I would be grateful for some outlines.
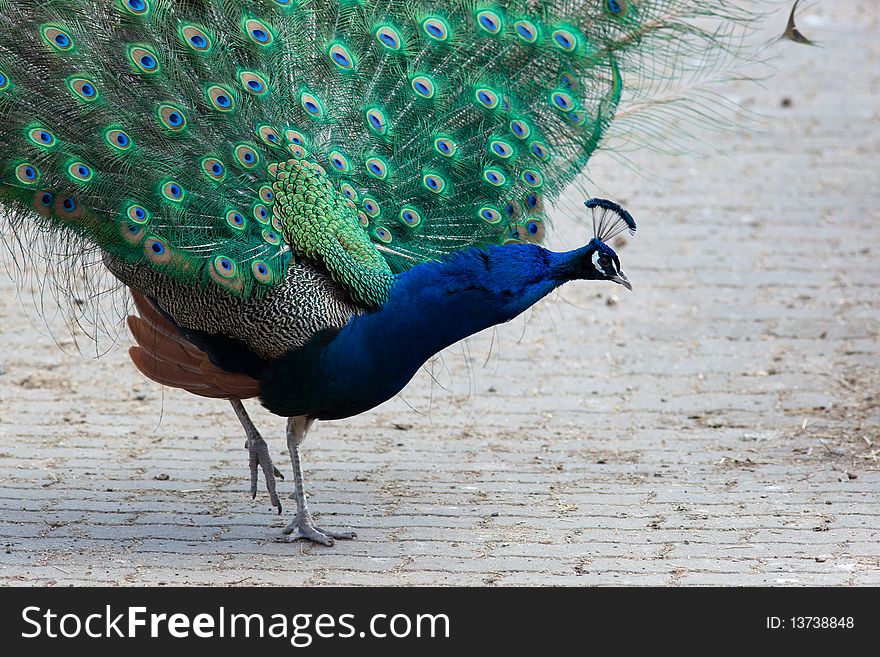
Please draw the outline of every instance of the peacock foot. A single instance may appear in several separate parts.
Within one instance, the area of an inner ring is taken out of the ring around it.
[[[357,534],[353,532],[339,532],[327,530],[316,526],[313,521],[310,514],[303,514],[297,513],[295,520],[286,526],[283,531],[285,535],[285,542],[293,542],[299,540],[306,540],[319,543],[328,546],[333,546],[336,540],[348,540],[355,539]]]
[[[278,514],[282,514],[282,506],[276,490],[276,478],[284,479],[283,474],[274,466],[265,440],[257,433],[255,437],[249,436],[244,447],[249,451],[250,482],[250,490],[252,499],[256,498],[257,490],[258,470],[262,469],[267,489],[272,506],[278,509]]]

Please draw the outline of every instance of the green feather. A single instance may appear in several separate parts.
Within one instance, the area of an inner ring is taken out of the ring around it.
[[[4,2],[0,25],[0,195],[18,223],[35,220],[76,233],[120,261],[149,264],[167,276],[194,285],[218,285],[236,295],[251,295],[280,280],[292,254],[320,261],[365,305],[381,305],[394,273],[466,246],[540,239],[544,233],[543,209],[581,172],[613,120],[628,79],[658,78],[688,67],[673,63],[705,48],[723,49],[726,44],[711,27],[701,28],[690,19],[706,15],[740,24],[749,17],[712,0],[624,0],[465,2],[284,0],[173,2],[167,0]],[[670,70],[647,66],[647,60],[666,62]]]

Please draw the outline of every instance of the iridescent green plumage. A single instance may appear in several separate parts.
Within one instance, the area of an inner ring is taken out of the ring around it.
[[[167,277],[192,285],[220,285],[234,295],[251,295],[281,280],[292,255],[318,261],[365,306],[381,305],[394,273],[468,246],[542,239],[545,208],[582,170],[613,119],[629,74],[645,73],[644,57],[669,58],[691,41],[717,46],[715,35],[683,21],[692,16],[724,13],[725,3],[696,0],[620,0],[477,2],[378,2],[310,0],[172,2],[168,0],[3,2],[0,23],[0,194],[20,222],[37,213],[51,226],[75,230],[120,262],[147,263]],[[295,186],[277,179],[278,170],[310,171]]]

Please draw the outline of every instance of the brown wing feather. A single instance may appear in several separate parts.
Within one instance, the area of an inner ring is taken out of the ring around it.
[[[128,316],[128,326],[138,346],[129,348],[129,355],[136,367],[147,377],[161,384],[186,390],[194,394],[210,398],[243,399],[259,396],[259,385],[256,379],[243,374],[226,372],[212,363],[206,354],[190,342],[155,306],[148,298],[132,290],[132,295],[141,317]]]

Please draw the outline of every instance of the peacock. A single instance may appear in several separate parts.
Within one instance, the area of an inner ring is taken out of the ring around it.
[[[282,513],[274,466],[266,442],[249,417],[242,400],[254,399],[286,421],[297,514],[284,531],[287,540],[305,539],[328,545],[356,534],[317,527],[307,506],[299,448],[313,422],[361,414],[399,393],[426,361],[448,345],[519,315],[559,286],[571,280],[609,281],[633,289],[609,240],[637,226],[629,212],[613,201],[589,197],[582,212],[592,219],[593,235],[584,246],[562,253],[541,247],[551,207],[575,180],[615,125],[629,121],[632,92],[708,67],[714,53],[729,52],[754,15],[724,0],[242,0],[0,0],[0,191],[6,228],[23,245],[48,240],[63,257],[94,255],[128,289],[138,312],[126,319],[135,344],[128,352],[135,366],[151,380],[205,397],[229,400],[246,434],[252,497],[262,471],[272,506]]]

